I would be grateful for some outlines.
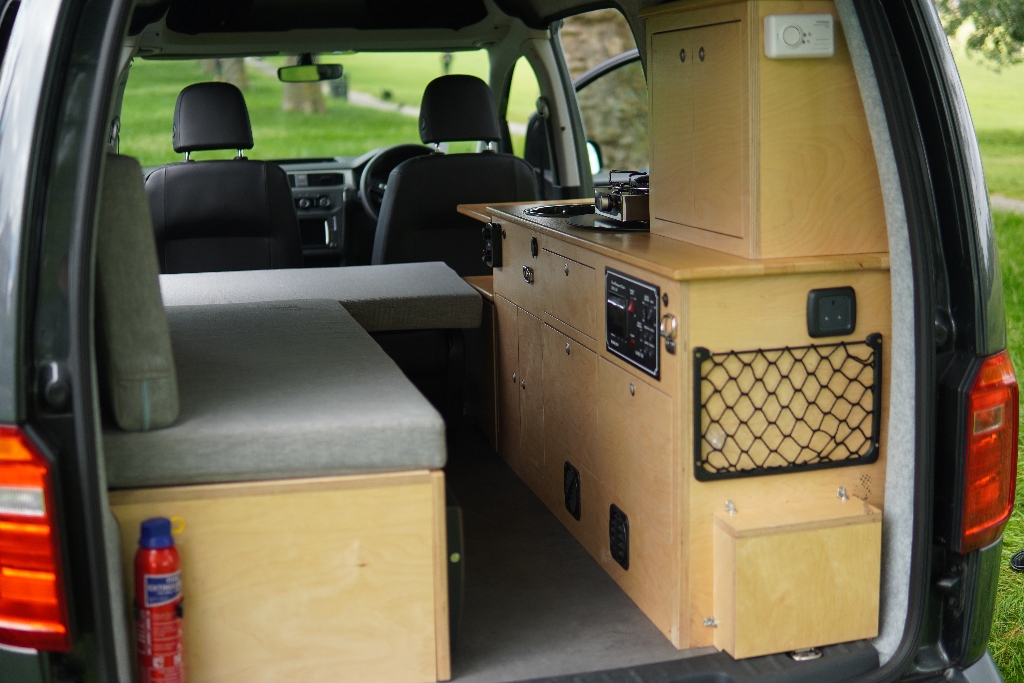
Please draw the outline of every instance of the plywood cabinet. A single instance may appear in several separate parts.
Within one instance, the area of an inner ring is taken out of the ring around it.
[[[548,325],[544,326],[544,432],[546,443],[559,445],[573,460],[592,471],[597,450],[598,428],[598,358],[596,354]]]
[[[887,245],[881,188],[865,114],[852,63],[833,2],[826,0],[799,1],[775,0],[711,3],[694,0],[682,0],[645,9],[648,31],[651,132],[651,232],[752,259],[885,252]],[[768,14],[827,13],[835,17],[835,53],[833,57],[793,60],[768,59],[764,54],[763,21]]]
[[[741,21],[732,21],[715,25],[657,33],[652,38],[652,69],[656,84],[652,89],[652,138],[664,141],[652,147],[652,164],[659,172],[651,174],[655,216],[659,219],[737,238],[745,237],[746,225],[743,214],[745,181],[743,160],[747,143],[746,116],[745,44]]]
[[[631,518],[640,520],[667,541],[672,538],[674,504],[673,499],[674,450],[671,398],[645,383],[638,381],[624,370],[603,359],[598,368],[599,421],[597,439],[597,456],[594,460],[593,471],[600,482],[614,490],[617,504],[631,513]]]
[[[497,398],[499,417],[499,453],[514,471],[529,484],[540,482],[544,464],[543,413],[544,409],[542,324],[540,320],[503,297],[495,295],[495,307],[498,342],[496,346],[498,357],[495,362],[498,376]]]
[[[885,482],[885,423],[880,416],[880,457],[829,469],[766,470],[777,465],[760,460],[775,430],[790,430],[795,408],[780,409],[794,394],[773,390],[774,404],[752,388],[763,377],[773,387],[784,372],[790,385],[809,371],[822,383],[840,391],[815,354],[855,353],[870,368],[876,361],[863,356],[867,335],[881,334],[878,380],[879,405],[888,402],[889,279],[885,257],[823,257],[806,273],[794,270],[811,261],[776,263],[736,259],[656,235],[590,235],[532,226],[526,217],[493,210],[512,240],[537,235],[541,266],[531,290],[514,283],[507,293],[496,278],[501,413],[501,452],[510,465],[603,568],[677,648],[716,646],[740,658],[795,647],[797,642],[833,643],[849,637],[869,637],[877,606],[877,529]],[[611,352],[607,346],[606,275],[612,271],[658,287],[659,315],[672,315],[678,324],[672,353],[659,337],[660,372],[653,376]],[[808,336],[805,305],[810,290],[852,287],[858,300],[857,326],[851,334],[823,340]],[[708,477],[704,430],[711,414],[737,441],[765,435],[760,445],[744,441],[748,460],[723,464]],[[849,493],[849,511],[868,505],[873,526],[849,530],[846,517],[822,514],[841,486]],[[842,613],[834,625],[782,616],[794,596]],[[723,383],[729,374],[749,401],[717,389],[734,414],[728,420],[717,414],[709,382]],[[579,516],[567,509],[563,486],[567,463],[579,473]],[[612,506],[628,520],[628,559],[622,562],[621,535],[612,535]],[[856,574],[861,598],[853,603],[835,599],[836,587]],[[660,255],[680,246],[676,275],[659,269]],[[724,528],[720,519],[727,502],[742,513],[725,519],[728,524],[750,523],[750,528]],[[539,317],[509,299],[526,291]],[[841,553],[821,542],[832,537],[849,537]],[[764,576],[746,567],[764,555]],[[779,623],[766,631],[757,625],[777,616]],[[793,574],[782,571],[801,562],[810,564]],[[805,510],[804,500],[826,501]],[[815,525],[816,533],[804,534],[806,522]],[[796,595],[805,583],[808,595]],[[754,529],[764,521],[770,530]]]

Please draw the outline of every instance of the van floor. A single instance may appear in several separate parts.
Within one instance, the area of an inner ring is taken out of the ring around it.
[[[714,652],[714,648],[679,651],[672,645],[543,504],[492,449],[478,428],[467,426],[449,433],[449,461],[445,469],[448,487],[462,509],[464,536],[464,589],[461,621],[452,654],[452,680],[461,683],[498,683],[596,671],[686,658]]]

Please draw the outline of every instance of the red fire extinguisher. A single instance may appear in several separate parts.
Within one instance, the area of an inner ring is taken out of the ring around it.
[[[135,573],[137,625],[137,648],[141,683],[183,683],[182,606],[183,599],[180,560],[171,532],[171,521],[166,518],[150,518],[141,523],[139,545],[135,558]]]

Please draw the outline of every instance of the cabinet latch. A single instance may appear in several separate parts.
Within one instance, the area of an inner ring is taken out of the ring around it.
[[[534,270],[532,267],[524,265],[522,269],[524,279],[528,284],[533,284],[534,280]]]
[[[676,350],[676,340],[678,325],[675,316],[666,313],[661,319],[659,327],[659,335],[665,339],[665,350],[670,354],[675,354]]]

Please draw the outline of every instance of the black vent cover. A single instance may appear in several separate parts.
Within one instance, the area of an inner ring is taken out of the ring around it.
[[[609,530],[610,552],[613,559],[625,569],[629,570],[629,525],[627,515],[613,503],[610,507],[609,520]]]
[[[578,521],[581,519],[581,487],[579,471],[572,465],[568,462],[565,462],[563,484],[565,509]]]
[[[311,187],[318,187],[343,185],[345,181],[344,175],[340,173],[310,173],[308,176],[308,185]]]

